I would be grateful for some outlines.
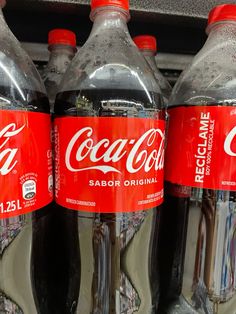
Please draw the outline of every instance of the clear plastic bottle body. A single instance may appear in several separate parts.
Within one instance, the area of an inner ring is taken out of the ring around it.
[[[235,191],[225,190],[194,188],[190,186],[181,186],[166,182],[166,199],[162,216],[161,245],[163,252],[161,264],[163,303],[170,304],[168,313],[232,313],[235,306],[236,291],[234,285],[235,267],[234,256],[235,236]],[[234,57],[236,50],[236,23],[232,21],[225,21],[209,25],[209,36],[204,46],[194,59],[192,64],[184,71],[174,89],[170,101],[170,125],[172,108],[196,106],[215,106],[219,108],[219,106],[235,106],[235,82],[236,74]],[[171,232],[163,229],[166,223],[169,223]],[[169,245],[173,251],[166,252],[164,247]],[[180,121],[179,128],[183,127]]]
[[[77,262],[72,264],[77,266],[78,281],[77,290],[73,297],[77,306],[73,313],[156,313],[158,298],[158,283],[156,261],[156,239],[158,234],[159,208],[150,208],[149,210],[130,213],[87,213],[61,208],[62,215],[74,223],[73,234],[77,234],[76,243],[68,242],[68,248],[72,245],[77,248]],[[111,7],[102,7],[93,12],[94,25],[89,38],[72,62],[62,82],[55,106],[55,118],[68,116],[87,117],[119,117],[130,118],[135,117],[164,119],[165,115],[162,110],[163,105],[160,90],[156,82],[142,56],[133,43],[126,25],[128,13],[122,9]]]
[[[43,225],[47,215],[48,209],[46,206],[44,209],[30,213],[2,219],[0,221],[0,306],[0,313],[20,313],[25,314],[40,313],[38,303],[40,300],[35,284],[37,280],[37,275],[34,270],[38,268],[38,264],[41,260],[35,260],[34,255],[35,249],[39,240],[39,224]],[[0,36],[0,42],[1,46],[0,53],[0,111],[3,117],[5,112],[28,112],[49,113],[49,105],[45,90],[39,75],[28,55],[23,51],[20,45],[6,24],[0,8],[0,23],[1,27]],[[5,212],[7,204],[15,210],[15,206],[10,199],[6,204],[3,192],[1,199],[1,214]],[[1,168],[4,161],[4,145],[7,142],[1,142]],[[0,189],[4,192],[5,186],[1,186]],[[45,244],[42,233],[42,246]],[[20,162],[26,162],[20,158]],[[9,182],[6,181],[10,190]],[[18,204],[17,201],[12,201]]]
[[[50,56],[49,61],[45,70],[42,77],[46,88],[50,104],[51,112],[52,112],[54,105],[55,100],[61,80],[74,56],[76,51],[74,47],[68,45],[62,44],[56,44],[54,45],[50,45],[49,49],[50,51]]]
[[[154,51],[146,49],[142,49],[141,51],[145,59],[149,65],[152,70],[160,88],[164,99],[164,102],[167,106],[168,104],[172,89],[169,83],[162,74],[159,70],[156,63]]]

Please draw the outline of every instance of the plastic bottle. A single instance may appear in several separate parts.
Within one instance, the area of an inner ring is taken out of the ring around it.
[[[166,194],[161,232],[162,246],[161,254],[162,296],[166,304],[173,302],[170,308],[172,313],[233,313],[235,306],[236,289],[235,282],[235,265],[236,183],[236,164],[235,159],[236,143],[235,139],[236,111],[236,69],[235,65],[236,43],[236,5],[228,4],[215,7],[209,14],[207,32],[208,38],[204,46],[181,76],[173,91],[170,101],[169,113],[170,117],[169,124],[165,178],[166,182]]]
[[[44,306],[44,301],[38,293],[38,288],[42,281],[43,274],[36,272],[40,267],[36,252],[39,245],[38,239],[39,235],[39,225],[43,224],[47,216],[49,209],[48,205],[52,200],[53,193],[51,148],[50,137],[50,122],[49,105],[44,86],[37,71],[29,57],[22,49],[19,43],[9,29],[3,17],[2,9],[0,8],[0,192],[0,313],[18,313],[22,314],[45,313],[40,311]],[[45,240],[41,234],[41,247],[45,246]],[[6,1],[0,1],[2,7]]]
[[[73,294],[69,295],[75,311],[85,314],[90,313],[156,313],[158,300],[157,245],[159,209],[163,199],[163,172],[165,113],[160,89],[150,69],[130,37],[127,26],[129,18],[129,2],[125,0],[92,0],[91,5],[92,9],[90,17],[94,23],[92,31],[87,41],[73,60],[62,81],[60,92],[57,96],[55,108],[55,162],[56,184],[56,202],[61,206],[61,213],[67,223],[66,227],[71,237],[67,242],[70,249],[71,264],[73,269],[70,273],[73,284]]]
[[[43,75],[43,80],[47,91],[50,104],[51,112],[53,112],[54,103],[60,82],[76,52],[76,36],[73,32],[66,29],[54,29],[49,32],[48,36],[48,40],[50,55],[49,61]]]

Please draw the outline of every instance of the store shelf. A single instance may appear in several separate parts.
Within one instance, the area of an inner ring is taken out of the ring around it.
[[[132,20],[129,24],[131,35],[149,33],[158,37],[158,46],[161,52],[167,53],[194,54],[201,48],[206,39],[204,30],[208,13],[212,7],[223,2],[220,0],[145,0],[130,0]],[[55,27],[63,27],[68,28],[76,32],[78,36],[78,44],[82,45],[88,37],[92,25],[88,18],[90,9],[89,6],[90,0],[7,0],[7,6],[4,10],[7,21],[12,30],[21,41],[46,43],[48,31]],[[233,3],[229,0],[225,0],[224,3]]]
[[[208,13],[211,8],[216,5],[223,2],[219,0],[190,0],[183,0],[179,1],[173,0],[130,0],[131,8],[133,12],[137,12],[148,13],[149,18],[151,14],[158,15],[168,15],[168,19],[175,17],[185,17],[193,19],[206,19]],[[66,9],[72,12],[75,9],[81,7],[88,7],[90,0],[20,0],[8,0],[9,7],[14,8],[23,8],[29,10],[42,10],[62,12]],[[232,3],[232,1],[228,0],[223,3]]]

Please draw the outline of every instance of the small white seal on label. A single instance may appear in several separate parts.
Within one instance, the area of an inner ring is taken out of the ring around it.
[[[22,186],[22,191],[23,197],[25,200],[29,200],[34,198],[36,194],[36,182],[33,180],[28,180],[24,182]]]

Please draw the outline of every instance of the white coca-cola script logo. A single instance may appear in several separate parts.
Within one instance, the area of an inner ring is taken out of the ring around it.
[[[94,130],[90,127],[85,127],[77,132],[72,138],[67,148],[66,153],[65,160],[68,170],[75,172],[94,169],[102,171],[103,173],[114,172],[121,173],[116,167],[105,164],[111,162],[114,164],[120,161],[124,158],[126,159],[126,170],[130,173],[136,173],[142,169],[146,172],[148,172],[153,168],[159,170],[163,169],[164,157],[164,143],[165,135],[161,129],[151,129],[146,132],[138,139],[117,139],[112,142],[109,139],[105,138],[96,143],[94,141],[91,137],[92,137]],[[75,158],[78,163],[78,167],[73,167],[71,162],[73,149],[76,145],[77,148]],[[86,159],[88,160],[88,167],[82,168],[79,167],[80,162]],[[131,150],[127,151],[128,144],[132,146]],[[87,138],[82,141],[81,137],[86,135]],[[146,150],[144,147],[145,143]]]
[[[236,156],[236,152],[233,152],[231,148],[231,145],[233,140],[236,135],[236,125],[229,133],[226,138],[224,144],[224,151],[230,156]]]
[[[11,123],[5,127],[1,130],[0,131],[0,174],[2,175],[6,175],[11,172],[18,162],[15,157],[17,153],[18,149],[16,148],[6,148],[7,143],[9,142],[10,138],[15,136],[21,132],[24,129],[25,125],[17,129],[17,127],[15,123]]]

